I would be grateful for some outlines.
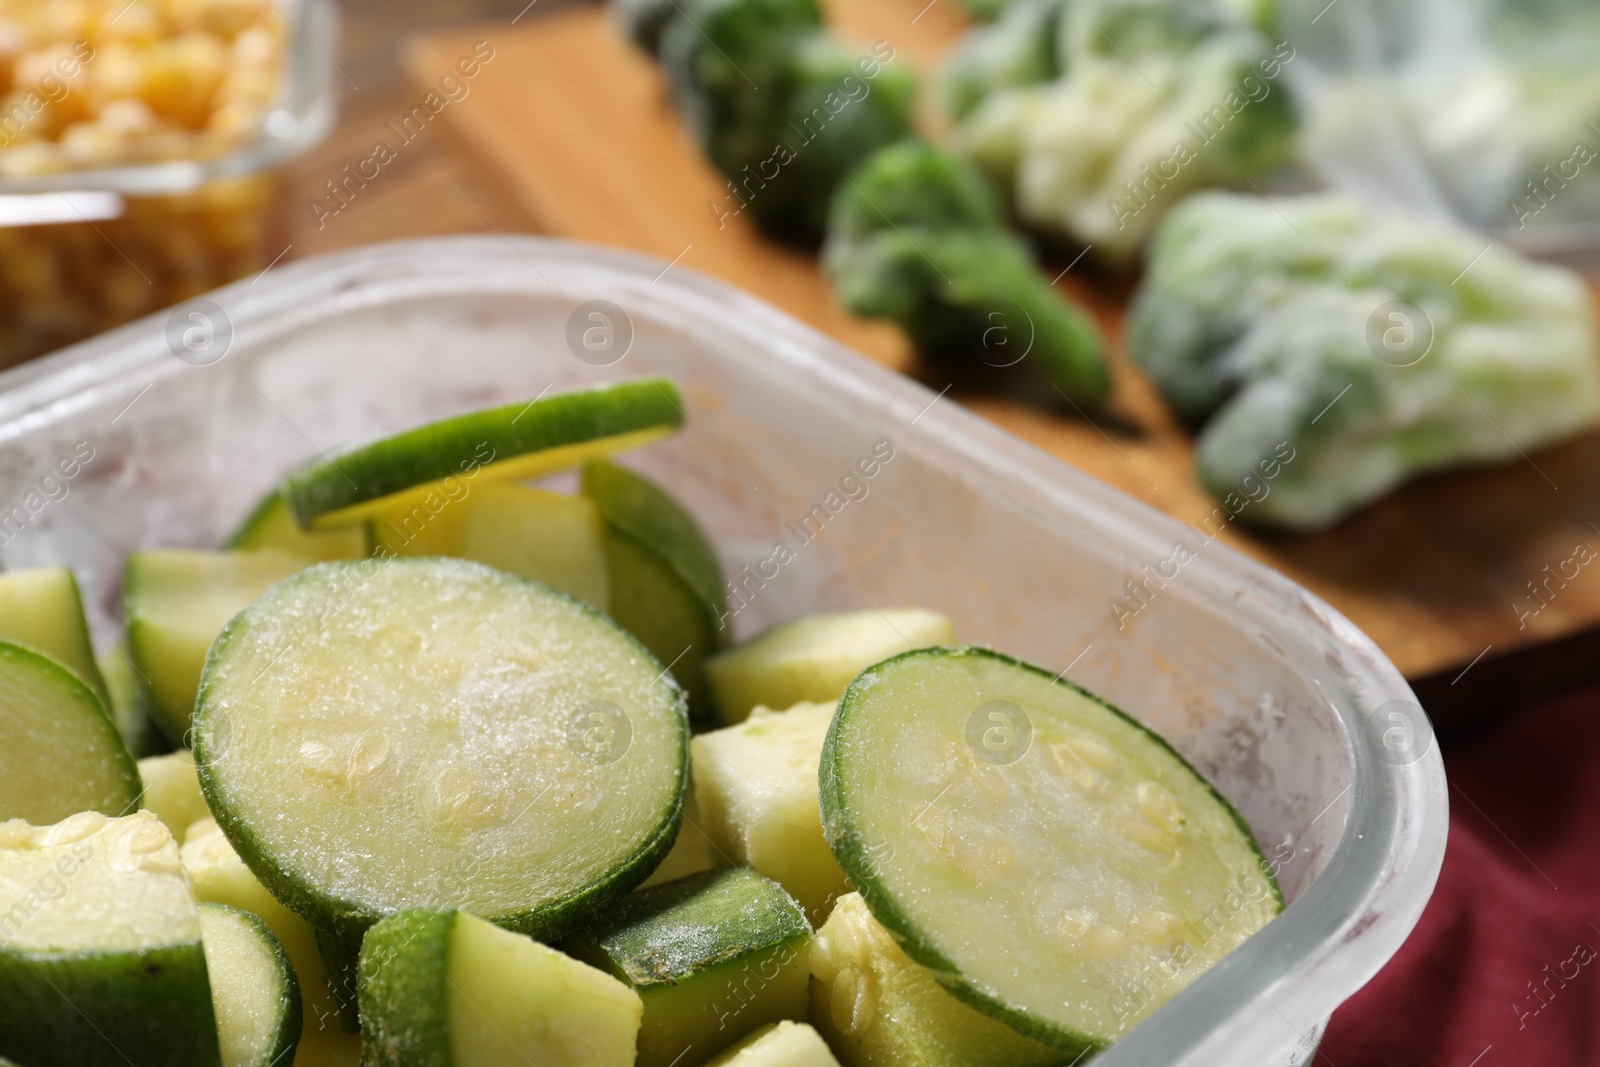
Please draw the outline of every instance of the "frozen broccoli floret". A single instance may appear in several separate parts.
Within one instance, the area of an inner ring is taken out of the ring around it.
[[[1211,193],[1191,197],[1169,215],[1150,246],[1147,275],[1129,313],[1128,350],[1183,416],[1203,423],[1196,462],[1202,483],[1220,500],[1252,501],[1238,512],[1240,521],[1303,530],[1325,527],[1419,473],[1448,466],[1502,461],[1600,424],[1600,388],[1593,309],[1582,281],[1565,269],[1532,263],[1466,232],[1370,211],[1342,198],[1323,196],[1268,201],[1258,196]]]
[[[928,356],[990,366],[1009,387],[1058,403],[1056,390],[1081,407],[1099,406],[1110,390],[1102,339],[1093,321],[1079,309],[1063,301],[1041,275],[1029,249],[1006,229],[1000,203],[981,175],[960,159],[913,139],[881,150],[853,173],[835,195],[822,261],[846,307],[859,315],[894,319]]]
[[[1293,155],[1296,122],[1285,88],[1276,80],[1294,53],[1286,43],[1275,47],[1236,13],[1211,5],[1170,0],[1084,0],[1068,5],[1059,35],[1061,77],[1046,83],[992,91],[962,117],[957,133],[964,150],[1010,194],[1018,217],[1031,227],[1092,245],[1100,257],[1112,262],[1129,261],[1165,211],[1186,193],[1206,187],[1239,185],[1288,161]],[[951,102],[971,107],[971,91]]]
[[[914,84],[909,68],[892,66],[893,51],[855,52],[825,32],[815,0],[676,0],[682,12],[662,31],[660,57],[672,85],[677,105],[711,161],[730,179],[731,192],[771,234],[812,243],[822,238],[831,193],[842,177],[876,148],[902,138],[910,131]]]
[[[978,27],[965,36],[946,63],[941,86],[946,110],[953,118],[962,119],[987,97],[1000,90],[1027,86],[1052,81],[1062,73],[1060,39],[1062,19],[1068,0],[1018,0],[1005,8],[993,25]]]

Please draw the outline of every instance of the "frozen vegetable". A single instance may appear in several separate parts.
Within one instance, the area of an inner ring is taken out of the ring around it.
[[[1326,526],[1421,472],[1444,467],[1509,459],[1600,424],[1600,383],[1593,307],[1584,282],[1566,269],[1530,262],[1475,235],[1431,223],[1375,212],[1331,195],[1267,201],[1255,195],[1214,193],[1192,198],[1172,213],[1151,245],[1147,275],[1131,309],[1127,336],[1130,355],[1147,370],[1181,416],[1202,423],[1197,460],[1201,481],[1239,520],[1303,530]]]
[[[223,1067],[198,910],[183,873],[176,843],[155,816],[145,811],[114,819],[95,812],[82,812],[51,825],[33,826],[19,819],[0,823],[0,914],[7,917],[7,936],[0,944],[0,1055],[24,1064],[73,1064],[82,1067],[127,1067],[127,1048],[149,1067]],[[69,878],[72,891],[55,890]]]
[[[810,244],[821,239],[833,190],[857,164],[879,147],[909,134],[914,81],[906,65],[894,63],[894,48],[885,41],[857,49],[825,31],[816,0],[683,0],[661,33],[660,56],[678,107],[708,157],[729,180],[726,204],[712,207],[720,219],[749,210],[766,231]]]
[[[1009,19],[980,33],[953,65],[950,101],[960,118],[959,145],[1005,190],[1023,224],[1079,245],[1092,245],[1096,255],[1115,264],[1129,261],[1164,213],[1185,194],[1204,187],[1242,185],[1291,159],[1296,122],[1281,75],[1294,53],[1289,43],[1276,44],[1245,20],[1219,6],[1175,0],[1085,0],[1062,11],[1057,47],[1060,78],[1013,88],[983,61],[990,50],[1008,54]],[[991,81],[996,89],[975,101],[975,88]]]
[[[1046,1044],[1079,1056],[1104,1048],[1249,937],[1281,910],[1284,900],[1240,814],[1165,741],[1115,708],[1040,668],[984,648],[914,649],[863,671],[842,698],[822,753],[819,777],[823,825],[834,855],[879,922],[890,930],[906,953],[973,1007]]]
[[[836,193],[822,259],[844,305],[859,315],[890,318],[902,326],[925,354],[961,364],[970,372],[980,363],[1008,387],[1031,397],[1092,407],[1102,404],[1111,387],[1098,328],[1088,314],[1059,296],[1039,270],[1029,248],[1006,229],[1000,205],[983,178],[962,160],[920,141],[908,140],[883,149],[864,163]]]

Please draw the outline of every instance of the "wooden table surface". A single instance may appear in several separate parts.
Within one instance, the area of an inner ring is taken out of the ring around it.
[[[468,0],[443,10],[411,3],[350,0],[345,8],[345,111],[332,137],[294,167],[289,256],[298,257],[378,240],[454,232],[545,232],[639,249],[742,285],[868,355],[941,388],[948,383],[924,376],[895,327],[853,319],[839,307],[808,254],[776,247],[739,220],[721,225],[705,205],[724,183],[696,154],[673,116],[651,64],[620,41],[596,8],[543,0],[531,4]],[[1504,653],[1591,630],[1600,620],[1600,580],[1573,580],[1519,628],[1518,605],[1538,607],[1528,588],[1571,557],[1579,539],[1600,547],[1600,507],[1600,435],[1592,435],[1514,465],[1428,477],[1325,533],[1309,537],[1266,537],[1231,527],[1222,537],[1233,546],[1287,573],[1334,604],[1374,637],[1408,677],[1425,680],[1439,699],[1506,685]],[[1015,402],[955,392],[951,396],[1034,444],[1184,521],[1197,522],[1213,508],[1190,474],[1191,438],[1171,417],[1145,378],[1118,360],[1116,406],[1096,421],[1060,417]],[[464,100],[453,103],[341,210],[319,221],[310,201],[330,204],[323,184],[366,155],[432,84],[479,40],[496,49]],[[928,67],[961,28],[955,0],[836,0],[832,18],[861,40],[890,40],[899,60]],[[1093,307],[1115,340],[1124,290],[1081,278],[1081,269],[1060,284]],[[1457,687],[1447,684],[1471,663],[1475,673]]]

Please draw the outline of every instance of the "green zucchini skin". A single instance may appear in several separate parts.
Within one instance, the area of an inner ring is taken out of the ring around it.
[[[221,1067],[216,1024],[202,945],[197,942],[143,951],[102,954],[34,954],[0,950],[0,1053],[26,1065],[69,1064],[86,1067]]]
[[[410,909],[380,921],[369,930],[361,946],[359,966],[359,998],[362,1004],[363,1067],[453,1067],[448,1006],[448,957],[457,914],[454,910]]]
[[[636,990],[645,1006],[639,1041],[639,1067],[665,1067],[674,1061],[701,1062],[758,1027],[784,1019],[804,1019],[807,1010],[808,956],[812,932],[803,910],[780,885],[747,868],[706,871],[636,892],[564,947],[573,956],[610,972]]]
[[[657,428],[676,428],[684,424],[683,403],[676,385],[666,378],[649,378],[557,394],[530,402],[521,401],[424,425],[310,464],[288,475],[280,490],[297,522],[303,527],[319,516],[389,496],[517,456]]]
[[[1280,911],[1284,905],[1282,890],[1259,851],[1250,827],[1236,808],[1162,736],[1100,697],[1042,667],[987,648],[971,646],[917,648],[890,658],[858,676],[840,700],[826,739],[818,772],[823,830],[836,859],[880,923],[891,931],[908,957],[925,967],[957,998],[1024,1035],[1072,1054],[1088,1056],[1107,1047],[1107,1042],[1057,1029],[1020,1006],[971,988],[956,965],[935,947],[935,940],[908,917],[877,876],[871,844],[862,837],[848,813],[850,801],[841,765],[843,735],[878,671],[910,660],[943,657],[979,657],[1022,670],[1073,690],[1138,730],[1201,783],[1257,851],[1260,871]]]
[[[611,580],[612,614],[624,628],[637,635],[663,663],[672,663],[673,674],[689,693],[696,711],[708,706],[709,694],[703,675],[704,661],[731,642],[726,592],[716,552],[693,516],[661,487],[633,471],[602,459],[585,464],[582,473],[582,494],[596,505],[606,529],[605,551]]]

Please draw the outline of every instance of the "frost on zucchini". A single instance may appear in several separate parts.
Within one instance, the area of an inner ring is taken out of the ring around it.
[[[747,865],[778,882],[801,903],[812,923],[822,923],[835,899],[849,890],[844,873],[833,857],[823,833],[818,800],[818,768],[823,745],[833,714],[834,705],[802,703],[779,713],[760,707],[744,723],[694,737],[692,744],[696,798],[704,820],[702,824],[715,847],[733,862]]]
[[[779,885],[746,868],[706,872],[631,894],[568,945],[574,954],[620,978],[639,994],[645,1009],[638,1042],[638,1067],[668,1067],[675,1063],[698,1063],[756,1028],[779,1020],[805,1017],[811,929],[798,905]]]
[[[864,671],[842,698],[822,755],[820,779],[823,821],[833,853],[876,917],[915,959],[970,1004],[1037,1039],[1074,1053],[1106,1046],[1219,961],[1282,910],[1282,898],[1241,816],[1162,739],[1109,705],[1044,670],[984,649],[919,649]]]
[[[858,893],[843,896],[813,940],[810,956],[811,985],[809,1018],[845,1067],[897,1067],[912,1064],[928,1067],[1051,1067],[1071,1060],[1061,1050],[1030,1039],[956,999],[926,969],[910,960],[873,916]]]
[[[948,617],[926,609],[892,609],[888,611],[813,615],[780,624],[719,655],[706,664],[706,676],[718,722],[725,725],[743,721],[756,706],[781,709],[802,702],[835,702],[860,671],[886,658],[913,648],[954,643],[956,634]]]
[[[0,1054],[22,1063],[125,1067],[132,1053],[140,1067],[220,1067],[220,1052],[197,908],[183,873],[175,841],[156,817],[145,811],[118,819],[87,811],[50,826],[35,827],[18,820],[0,823]]]
[[[618,979],[544,945],[461,912],[412,909],[387,918],[369,930],[361,948],[360,985],[365,1050],[367,1067],[523,1067],[632,1067],[642,1007],[638,996]]]
[[[561,936],[642,881],[670,848],[679,821],[687,769],[687,720],[683,695],[654,658],[607,617],[555,590],[468,561],[422,557],[318,565],[275,587],[238,616],[213,646],[197,704],[194,752],[207,802],[242,859],[270,891],[317,927],[329,946],[357,947],[364,929],[383,916],[410,907],[458,907],[510,928],[547,938]]]

